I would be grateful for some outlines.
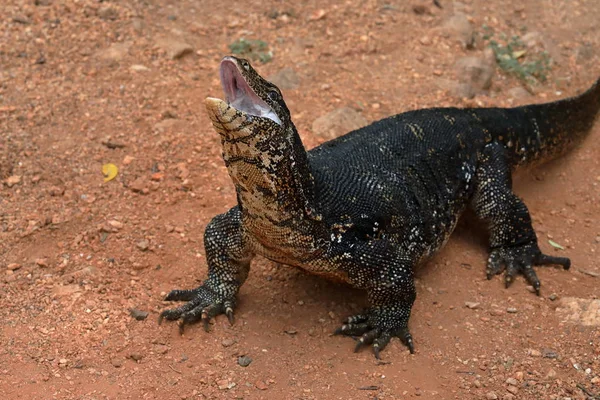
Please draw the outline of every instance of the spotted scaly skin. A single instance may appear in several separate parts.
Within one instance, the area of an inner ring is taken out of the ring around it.
[[[165,300],[187,301],[183,306],[162,312],[160,319],[179,320],[181,330],[188,323],[202,321],[207,330],[212,317],[225,313],[232,323],[237,293],[247,277],[251,259],[255,254],[329,278],[343,281],[368,292],[369,307],[361,314],[348,318],[335,333],[359,337],[356,348],[372,344],[376,358],[393,336],[399,337],[413,353],[415,347],[407,325],[415,298],[414,269],[445,244],[464,210],[470,206],[488,226],[490,233],[490,255],[487,268],[488,278],[505,271],[506,287],[521,272],[539,295],[540,283],[533,269],[535,265],[554,264],[569,268],[570,260],[541,254],[527,208],[511,189],[511,174],[516,167],[546,161],[562,154],[581,141],[591,128],[600,107],[600,81],[580,96],[545,104],[511,108],[439,108],[411,111],[381,120],[306,152],[278,88],[261,77],[246,60],[227,56],[221,63],[221,79],[229,102],[211,98],[206,99],[207,111],[222,142],[223,158],[236,189],[238,205],[210,221],[204,236],[209,271],[207,280],[195,290],[173,290]]]

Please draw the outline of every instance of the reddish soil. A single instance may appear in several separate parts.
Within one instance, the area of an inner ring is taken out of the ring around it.
[[[353,353],[352,339],[330,336],[342,318],[365,305],[363,293],[261,259],[256,261],[241,293],[235,326],[220,316],[207,334],[200,326],[190,326],[182,337],[175,323],[157,324],[158,312],[173,305],[161,300],[170,289],[196,287],[207,275],[201,234],[212,217],[235,204],[234,190],[221,159],[219,140],[203,110],[203,98],[221,94],[217,66],[231,42],[242,37],[265,40],[273,52],[272,62],[254,65],[265,77],[289,66],[300,76],[299,88],[283,92],[307,148],[323,141],[310,129],[314,119],[336,108],[350,105],[371,121],[402,111],[431,106],[503,106],[551,100],[580,92],[600,76],[600,2],[595,0],[443,1],[443,10],[426,0],[341,2],[312,0],[293,5],[271,0],[234,2],[138,0],[3,0],[0,6],[0,256],[0,390],[2,399],[173,399],[210,398],[289,399],[582,399],[600,392],[600,334],[597,328],[565,323],[555,310],[561,299],[569,296],[590,299],[600,296],[598,252],[600,248],[600,123],[581,147],[560,160],[521,174],[514,186],[531,210],[543,250],[572,258],[571,271],[540,267],[542,297],[530,294],[522,277],[506,290],[501,279],[485,280],[485,234],[473,220],[461,223],[447,247],[418,272],[418,295],[410,324],[417,351],[413,356],[395,339],[383,353],[383,362],[377,362],[369,350]],[[439,79],[455,80],[453,65],[459,57],[483,54],[483,24],[510,35],[523,28],[540,33],[554,61],[548,81],[534,87],[532,95],[513,99],[507,92],[521,82],[497,69],[490,90],[468,101],[451,95],[438,84]],[[479,34],[474,49],[466,49],[439,29],[459,7]],[[173,60],[160,38],[175,38],[192,46],[193,52]],[[120,167],[118,177],[103,183],[102,165],[110,162]],[[130,307],[150,312],[142,322],[130,316]],[[238,356],[251,356],[250,366],[238,366]],[[547,242],[550,238],[566,248],[556,250]]]

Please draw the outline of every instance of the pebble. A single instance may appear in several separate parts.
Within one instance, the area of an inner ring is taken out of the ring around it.
[[[8,186],[10,188],[14,186],[15,185],[20,183],[22,177],[17,175],[14,175],[9,177],[4,181],[7,187]]]
[[[515,308],[513,307],[509,307],[505,310],[509,313],[512,313],[513,314],[518,312],[519,311]]]
[[[168,57],[173,60],[179,59],[188,54],[193,53],[193,47],[186,43],[177,39],[171,38],[164,38],[157,41],[156,45],[166,51]]]
[[[138,178],[129,184],[129,188],[134,192],[138,193],[143,192],[146,187],[146,180],[143,178]]]
[[[243,367],[246,367],[250,365],[252,361],[252,358],[248,356],[244,355],[245,356],[240,356],[238,359],[238,364]]]
[[[473,47],[474,43],[474,30],[472,25],[466,15],[461,13],[458,13],[454,15],[444,24],[443,29],[446,33],[450,35],[456,40],[465,48],[469,49]]]
[[[36,265],[37,265],[40,267],[45,268],[49,266],[47,258],[39,258],[35,260]]]
[[[110,64],[114,64],[121,60],[128,55],[132,42],[124,42],[122,43],[114,43],[109,47],[105,49],[100,50],[96,52],[95,56],[100,59],[106,61]]]
[[[131,308],[133,309],[129,309],[130,313],[131,316],[135,319],[139,321],[145,320],[148,316],[149,314],[148,312],[135,309]]]
[[[514,378],[510,377],[512,378],[509,378],[505,381],[507,384],[515,386],[518,385],[518,381]]]
[[[535,357],[541,357],[541,355],[542,355],[540,351],[534,349],[530,349],[528,352],[529,355]]]
[[[287,67],[282,69],[269,77],[269,81],[276,85],[279,88],[283,90],[292,90],[297,88],[300,83],[300,79],[297,73],[291,68]]]
[[[267,384],[263,381],[259,380],[255,382],[255,387],[260,390],[267,390],[268,388]]]
[[[479,302],[465,302],[465,306],[470,309],[475,309],[479,308],[480,304]]]
[[[109,220],[108,223],[111,227],[118,230],[123,228],[124,224],[122,222],[115,220]]]
[[[510,385],[507,387],[507,391],[509,391],[511,393],[516,395],[517,394],[519,389],[515,386]]]
[[[497,400],[498,398],[497,394],[495,392],[491,391],[486,394],[486,399],[491,400]]]
[[[130,356],[131,359],[135,361],[140,361],[144,356],[140,353],[131,353]]]
[[[554,301],[558,299],[559,297],[556,293],[552,293],[548,298],[552,301]]]
[[[550,369],[547,374],[546,377],[552,379],[556,377],[557,375],[556,371],[554,369]]]
[[[230,381],[226,379],[221,379],[223,380],[219,380],[216,382],[219,389],[222,390],[226,390],[231,389],[237,385],[233,382],[230,382]]]
[[[141,251],[147,251],[149,247],[149,241],[145,239],[144,239],[137,242],[136,245]]]
[[[100,18],[107,20],[116,20],[118,17],[118,11],[114,8],[110,6],[106,6],[98,9],[97,13]]]
[[[466,57],[462,57],[456,62],[455,67],[456,72],[459,82],[470,85],[477,91],[481,91],[489,89],[491,86],[493,76],[495,71],[495,67],[487,57],[479,57],[470,56]]]
[[[223,347],[229,347],[235,344],[236,342],[235,340],[231,339],[224,339],[221,343]]]
[[[431,45],[432,41],[431,40],[428,36],[424,36],[420,38],[419,41],[422,45],[427,46]]]
[[[576,324],[585,326],[600,327],[600,299],[589,299],[569,297],[565,297],[560,300],[560,304],[556,311],[565,321]]]
[[[13,271],[21,268],[22,266],[20,264],[16,263],[10,263],[12,264],[8,264],[7,267],[8,270]]]
[[[115,358],[111,360],[111,364],[116,368],[118,368],[122,367],[123,363],[123,360],[119,358]]]
[[[353,130],[366,126],[368,123],[367,119],[361,114],[353,109],[348,107],[344,107],[333,110],[329,113],[319,117],[312,122],[312,130],[314,134],[326,140],[329,140],[347,133]]]

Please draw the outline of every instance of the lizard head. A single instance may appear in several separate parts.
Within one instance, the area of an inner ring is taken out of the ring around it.
[[[217,132],[227,138],[234,138],[251,134],[266,133],[270,136],[286,130],[291,124],[290,114],[280,91],[277,87],[260,76],[254,69],[247,60],[231,56],[227,56],[220,63],[220,75],[221,83],[225,96],[225,100],[207,97],[205,104],[209,115]]]

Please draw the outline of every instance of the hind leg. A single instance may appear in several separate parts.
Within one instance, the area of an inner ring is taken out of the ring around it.
[[[532,226],[531,217],[525,204],[512,191],[511,173],[505,149],[500,143],[489,143],[480,154],[476,178],[477,184],[473,202],[473,206],[477,215],[488,223],[490,231],[490,254],[486,271],[488,279],[505,271],[505,283],[507,288],[514,280],[515,276],[519,273],[523,274],[539,296],[541,284],[532,266],[539,265],[561,265],[565,270],[571,266],[569,258],[555,257],[543,254],[539,248],[536,235]]]

